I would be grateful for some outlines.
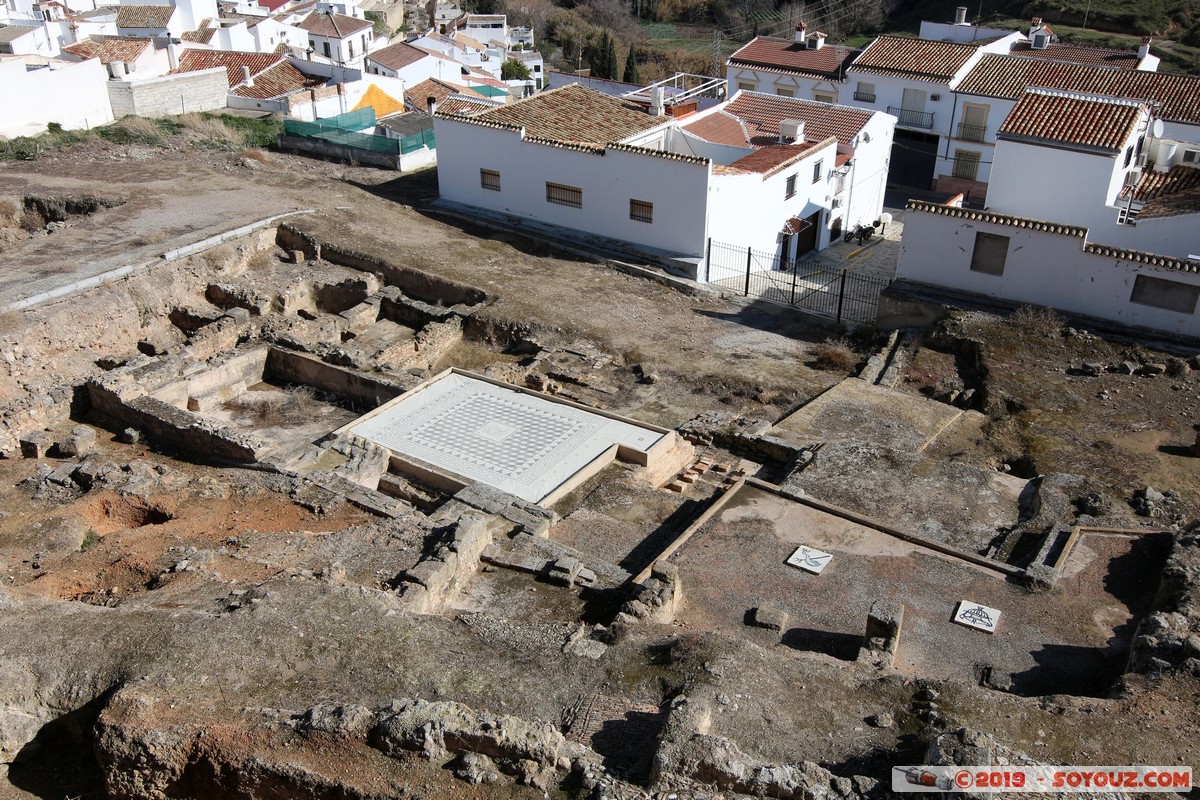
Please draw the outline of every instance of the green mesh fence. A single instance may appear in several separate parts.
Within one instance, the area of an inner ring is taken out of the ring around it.
[[[339,145],[378,153],[395,155],[401,152],[411,152],[411,150],[401,151],[401,141],[378,135],[362,133],[361,130],[374,127],[376,121],[374,109],[370,107],[332,117],[309,122],[294,120],[284,120],[284,130],[286,135],[325,140]]]
[[[431,129],[406,137],[399,140],[401,154],[407,154],[427,146],[431,149],[435,148],[435,142],[434,131]]]

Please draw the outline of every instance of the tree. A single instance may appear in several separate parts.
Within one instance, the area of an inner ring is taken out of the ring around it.
[[[501,66],[501,79],[505,81],[522,80],[529,80],[531,77],[530,69],[524,64],[513,59],[508,59]]]
[[[604,60],[606,65],[607,73],[604,77],[612,80],[616,80],[618,76],[618,63],[614,40],[606,30],[605,35],[606,39]]]
[[[627,83],[637,84],[641,82],[638,69],[635,52],[635,47],[631,43],[626,60],[622,80]]]
[[[591,61],[592,67],[592,76],[613,80],[618,78],[618,64],[614,40],[607,29],[603,29],[600,42],[595,51],[595,55]]]

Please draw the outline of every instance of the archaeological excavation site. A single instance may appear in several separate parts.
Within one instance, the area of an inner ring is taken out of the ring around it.
[[[1159,765],[1184,768],[1200,756],[1200,349],[1195,342],[1142,339],[1035,308],[948,308],[926,328],[851,327],[453,216],[432,207],[430,180],[277,155],[253,166],[227,153],[166,152],[144,161],[133,149],[0,165],[0,440],[0,798],[501,798],[865,800],[892,796],[893,767],[908,765]]]

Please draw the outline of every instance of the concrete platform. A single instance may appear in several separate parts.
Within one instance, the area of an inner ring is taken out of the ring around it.
[[[979,413],[965,411],[942,403],[854,379],[846,379],[775,425],[770,434],[799,444],[848,438],[864,439],[889,448],[918,452],[924,450],[947,428],[965,415]]]
[[[674,443],[674,433],[503,383],[449,370],[338,431],[356,435],[390,449],[396,466],[423,472],[430,470],[466,483],[480,482],[534,503],[552,502],[618,456],[645,465]]]

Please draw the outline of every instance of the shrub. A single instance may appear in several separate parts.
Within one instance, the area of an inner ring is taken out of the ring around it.
[[[845,339],[836,339],[817,344],[812,351],[815,366],[820,369],[832,371],[849,372],[858,362],[858,357]]]
[[[1026,305],[1020,307],[1008,317],[1008,323],[1017,330],[1045,338],[1057,337],[1061,332],[1065,321],[1053,310],[1046,307]]]
[[[19,221],[19,226],[24,230],[30,232],[35,232],[45,227],[46,223],[42,216],[36,211],[32,209],[26,209],[21,215]]]
[[[20,208],[14,201],[0,201],[0,227],[13,227],[19,224],[20,214]]]

